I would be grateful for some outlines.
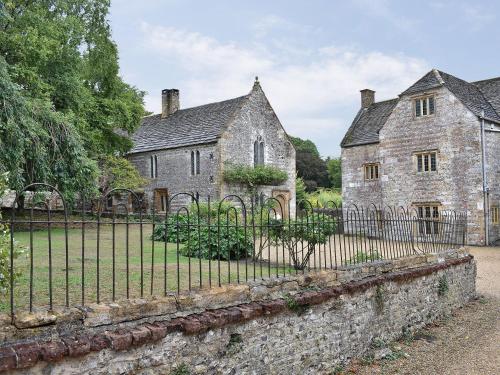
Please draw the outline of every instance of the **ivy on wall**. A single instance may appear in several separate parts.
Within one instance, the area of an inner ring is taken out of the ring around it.
[[[288,174],[278,168],[270,166],[262,165],[254,166],[256,167],[237,164],[233,164],[227,163],[225,166],[223,176],[225,182],[230,183],[236,183],[246,185],[250,187],[253,187],[261,185],[279,185],[288,179]]]

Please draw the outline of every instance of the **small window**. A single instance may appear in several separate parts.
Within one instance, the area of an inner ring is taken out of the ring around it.
[[[150,158],[150,177],[153,178],[157,178],[158,176],[158,162],[157,155],[151,155]]]
[[[418,212],[418,216],[420,220],[419,223],[419,234],[435,234],[439,233],[439,205],[417,205]]]
[[[191,151],[191,175],[195,175],[195,155],[194,151]]]
[[[200,153],[197,149],[196,151],[191,151],[191,175],[199,175],[200,173]]]
[[[495,207],[491,207],[491,220],[492,224],[500,224],[500,211],[498,206],[493,206]]]
[[[417,172],[432,172],[437,171],[437,152],[425,152],[423,153],[419,153],[415,154],[417,161]]]
[[[364,167],[364,176],[365,180],[369,181],[374,180],[378,180],[379,178],[379,164],[377,163],[369,163],[371,164],[366,164]]]
[[[200,173],[200,153],[197,149],[196,154],[196,174],[199,175]]]
[[[434,97],[432,96],[426,96],[428,97],[424,97],[415,99],[415,116],[418,117],[433,115],[435,110]]]

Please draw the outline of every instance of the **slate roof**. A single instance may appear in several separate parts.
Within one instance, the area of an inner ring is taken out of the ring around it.
[[[476,82],[468,82],[447,73],[433,69],[398,96],[415,94],[441,86],[447,87],[467,108],[477,116],[481,116],[483,109],[485,119],[495,122],[500,123],[500,77]],[[387,101],[375,103],[366,109],[362,109],[359,111],[341,143],[341,147],[349,147],[373,143],[377,143],[380,140],[378,134],[390,114],[397,103],[398,99],[393,99]]]
[[[165,118],[162,119],[160,114],[148,116],[143,118],[141,125],[131,137],[134,145],[129,154],[162,149],[176,148],[191,145],[211,143],[216,141],[222,134],[233,117],[243,104],[248,97],[248,94],[237,98],[190,108],[179,110]]]
[[[393,99],[374,103],[366,109],[361,108],[341,143],[341,147],[349,147],[375,143],[379,142],[379,132],[396,105],[399,99]]]
[[[500,77],[491,79],[474,82],[472,83],[480,89],[484,96],[490,103],[495,111],[500,115]]]

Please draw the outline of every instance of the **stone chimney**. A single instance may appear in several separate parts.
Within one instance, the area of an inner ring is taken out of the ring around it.
[[[362,89],[364,90],[360,90],[361,94],[361,107],[364,108],[368,108],[369,106],[375,102],[375,91],[368,89]]]
[[[180,106],[179,101],[179,89],[162,89],[162,109],[161,118],[165,118],[170,115],[174,113],[178,110]]]

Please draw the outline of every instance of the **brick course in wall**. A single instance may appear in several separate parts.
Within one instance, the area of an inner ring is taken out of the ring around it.
[[[57,334],[42,334],[35,340],[25,340],[0,347],[0,371],[35,374],[166,374],[183,365],[192,373],[283,373],[296,374],[329,372],[338,364],[365,353],[374,339],[391,340],[400,336],[404,330],[415,329],[464,304],[475,295],[475,263],[471,255],[455,254],[421,256],[350,268],[336,272],[313,273],[260,284],[239,287],[232,299],[238,300],[245,299],[243,289],[250,290],[246,302],[219,308],[190,308],[196,312],[163,320],[159,317],[136,323],[106,325]],[[444,294],[439,291],[440,282],[445,277],[449,290]],[[266,291],[258,295],[263,286]]]

